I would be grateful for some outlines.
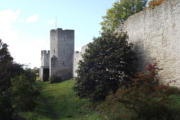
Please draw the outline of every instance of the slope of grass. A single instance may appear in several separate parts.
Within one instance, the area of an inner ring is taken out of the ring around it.
[[[22,113],[22,114],[27,120],[107,120],[107,119],[112,120],[117,120],[117,118],[122,116],[122,117],[127,114],[128,116],[135,115],[130,112],[130,113],[125,110],[125,112],[122,106],[117,106],[119,105],[118,103],[114,103],[107,106],[105,106],[106,109],[111,110],[108,112],[103,112],[106,119],[103,118],[102,116],[91,109],[89,101],[85,99],[80,99],[76,96],[74,91],[73,88],[75,80],[69,80],[59,83],[51,84],[47,82],[41,82],[42,92],[41,99],[39,99],[37,108],[34,112]],[[174,106],[170,106],[174,109],[180,108],[180,94],[178,93],[172,96],[177,105]],[[100,112],[104,111],[104,105],[107,105],[102,102],[99,106]],[[125,119],[128,120],[128,118]]]
[[[89,109],[89,104],[88,100],[83,100],[78,98],[73,90],[74,82],[74,80],[69,80],[61,83],[51,84],[47,82],[43,83],[41,83],[42,85],[42,96],[40,100],[38,102],[38,106],[34,113],[30,113],[32,112],[27,113],[23,113],[23,115],[26,119],[31,120],[104,120],[99,114],[94,111]]]

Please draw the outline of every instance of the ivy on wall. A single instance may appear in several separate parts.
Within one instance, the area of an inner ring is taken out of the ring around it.
[[[150,8],[154,8],[154,7],[159,5],[163,3],[162,2],[165,0],[153,0],[149,2],[149,6]]]

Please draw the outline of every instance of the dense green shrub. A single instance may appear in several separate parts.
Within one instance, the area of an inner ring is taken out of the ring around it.
[[[79,62],[79,67],[77,71],[78,75],[76,79],[75,89],[78,95],[83,98],[89,98],[92,100],[102,100],[111,92],[115,93],[117,89],[122,85],[127,85],[131,82],[130,81],[129,77],[135,74],[136,69],[134,66],[134,64],[136,60],[136,56],[132,49],[132,44],[128,44],[127,40],[128,36],[124,33],[120,35],[114,34],[110,32],[106,32],[108,33],[102,33],[100,37],[94,39],[94,41],[88,45],[88,49],[86,49],[86,53],[83,56],[83,60]]]
[[[13,106],[16,111],[30,111],[34,110],[35,107],[37,103],[38,98],[40,93],[38,87],[35,82],[35,79],[36,77],[32,75],[29,75],[30,74],[32,73],[29,73],[28,75],[21,75],[16,77],[11,80],[12,85],[11,89],[12,95],[12,100]]]
[[[10,90],[8,90],[4,91],[4,92],[0,94],[0,120],[10,120],[12,118],[14,111],[13,106],[12,108],[11,93],[8,91]]]

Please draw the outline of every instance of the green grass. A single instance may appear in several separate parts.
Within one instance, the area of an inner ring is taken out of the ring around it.
[[[38,104],[37,108],[34,112],[30,112],[22,113],[23,116],[28,120],[105,120],[109,119],[110,120],[115,120],[117,116],[118,117],[124,114],[128,113],[128,117],[132,115],[126,111],[123,111],[122,106],[118,106],[118,104],[114,103],[114,106],[112,105],[105,106],[106,108],[110,110],[110,111],[106,113],[105,111],[104,116],[106,116],[106,119],[105,119],[99,114],[97,112],[90,108],[90,104],[88,100],[84,99],[80,99],[76,96],[74,91],[73,88],[75,81],[73,80],[69,80],[67,81],[63,81],[65,82],[51,84],[47,82],[40,82],[40,85],[42,89],[41,92],[41,96],[38,102]],[[179,93],[172,95],[172,96],[176,105],[171,107],[175,108],[173,109],[180,108],[180,94]],[[103,105],[107,105],[102,102],[102,103],[98,105],[102,111],[104,109]],[[120,111],[113,111],[115,112],[112,111],[116,109]],[[102,109],[101,107],[102,104]]]
[[[42,93],[41,98],[38,102],[38,104],[37,108],[34,112],[22,113],[23,116],[28,120],[104,120],[100,115],[91,109],[89,107],[89,101],[84,99],[80,99],[76,96],[74,91],[73,88],[75,80],[69,80],[59,83],[51,84],[47,82],[43,83],[41,83],[42,85]]]

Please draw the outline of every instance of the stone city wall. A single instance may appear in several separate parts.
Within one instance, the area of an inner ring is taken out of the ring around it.
[[[47,81],[49,76],[49,63],[50,51],[48,50],[49,51],[43,50],[41,52],[41,65],[39,70],[40,80],[43,81]]]
[[[50,51],[48,50],[49,51],[43,50],[41,52],[41,66],[44,67],[49,67],[49,61]]]
[[[166,83],[172,80],[174,80],[177,82],[173,85],[180,87],[180,0],[165,0],[162,4],[152,9],[148,8],[145,10],[132,16],[126,21],[124,25],[125,29],[129,36],[129,42],[134,43],[135,49],[137,50],[142,61],[140,65],[140,68],[145,68],[146,65],[150,63],[157,62],[159,67],[160,68],[164,69],[159,72],[159,74],[163,81],[164,82]]]
[[[80,52],[78,51],[75,52],[74,55],[73,70],[73,77],[77,77],[77,73],[76,70],[77,70],[79,65],[78,65],[80,60],[82,60],[82,56],[85,52],[85,50],[86,50],[88,46],[86,45],[82,47]]]

